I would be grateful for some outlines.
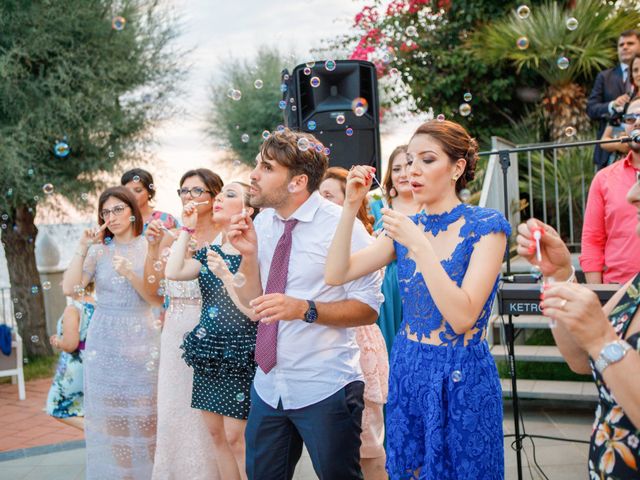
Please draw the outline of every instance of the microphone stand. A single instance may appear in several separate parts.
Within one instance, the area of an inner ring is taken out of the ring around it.
[[[505,218],[509,222],[508,170],[511,165],[510,154],[514,153],[573,147],[620,143],[628,143],[634,141],[640,144],[640,130],[634,130],[629,137],[620,139],[584,141],[568,143],[555,143],[551,142],[542,144],[490,151],[479,152],[479,156],[492,155],[498,155],[502,172],[503,194],[503,206]],[[507,343],[507,357],[512,389],[512,405],[514,420],[515,442],[516,459],[517,463],[518,480],[522,480],[522,462],[521,453],[523,436],[520,435],[519,408],[519,400],[517,392],[517,379],[515,353],[515,330],[511,313],[508,313],[508,321],[505,325],[505,335]],[[507,238],[506,265],[506,276],[511,276],[511,262],[509,252],[509,238]]]

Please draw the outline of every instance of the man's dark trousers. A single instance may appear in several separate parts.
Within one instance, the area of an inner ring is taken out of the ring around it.
[[[246,444],[246,467],[249,480],[291,480],[295,467],[301,455],[303,443],[308,450],[314,469],[320,480],[359,480],[363,478],[360,468],[361,424],[364,405],[363,394],[365,384],[359,380],[347,385],[329,397],[317,403],[298,409],[284,410],[281,402],[275,409],[263,401],[252,387],[251,394],[251,407],[245,434]]]

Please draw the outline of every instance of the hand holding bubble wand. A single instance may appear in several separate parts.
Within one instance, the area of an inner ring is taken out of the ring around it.
[[[541,227],[537,227],[532,230],[532,234],[535,241],[535,253],[537,261],[540,262],[542,261],[541,245],[540,246],[541,239],[544,233],[544,229]],[[544,284],[551,284],[555,283],[555,277],[545,277],[543,283],[541,287],[541,294],[544,290]],[[553,318],[549,318],[549,328],[554,329],[556,326],[556,322]],[[542,278],[541,272],[538,278]]]

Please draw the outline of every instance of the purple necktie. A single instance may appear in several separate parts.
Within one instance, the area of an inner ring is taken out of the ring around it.
[[[270,267],[269,274],[264,294],[277,293],[285,293],[289,266],[289,262],[292,243],[292,231],[299,220],[293,219],[284,222],[285,226],[284,231],[277,244]],[[257,333],[255,355],[255,360],[265,374],[268,374],[276,364],[277,360],[277,337],[279,320],[270,324],[259,323]]]

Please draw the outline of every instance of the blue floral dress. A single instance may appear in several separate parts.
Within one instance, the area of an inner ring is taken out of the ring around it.
[[[80,314],[79,333],[79,342],[78,349],[71,353],[61,352],[46,404],[46,413],[57,418],[84,417],[84,409],[83,364],[82,357],[86,336],[90,321],[94,311],[94,305],[90,303],[81,303],[74,300],[73,305],[77,308]],[[57,335],[62,337],[63,325],[63,316],[57,323]]]
[[[640,478],[640,429],[634,426],[605,384],[602,377],[590,360],[593,374],[599,394],[599,402],[596,412],[589,453],[589,478],[594,480],[603,478],[612,479],[623,479]],[[640,351],[640,331],[626,337],[627,331],[636,312],[640,306],[640,274],[638,274],[631,283],[620,302],[610,315],[610,320],[616,332],[620,338],[624,338],[636,350]]]
[[[501,387],[497,370],[484,337],[499,279],[487,279],[493,283],[493,288],[473,328],[465,334],[458,335],[438,310],[414,261],[407,257],[407,248],[396,242],[395,247],[398,264],[398,278],[403,304],[403,321],[393,346],[386,421],[387,437],[387,470],[392,479],[476,479],[495,480],[504,478],[504,465]],[[450,277],[460,287],[466,273],[475,245],[483,236],[495,233],[510,234],[510,226],[502,214],[494,210],[460,204],[450,212],[439,215],[418,214],[409,218],[435,236],[453,226],[459,229],[460,241],[449,258],[440,262]],[[409,340],[407,331],[416,335],[419,341]],[[430,337],[432,344],[420,343]],[[438,344],[433,344],[433,337],[440,339]]]

